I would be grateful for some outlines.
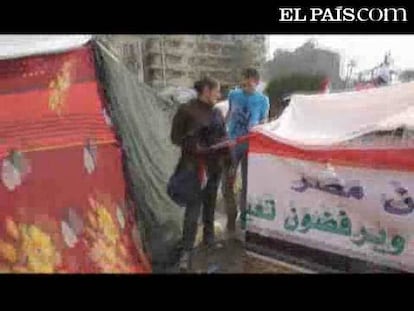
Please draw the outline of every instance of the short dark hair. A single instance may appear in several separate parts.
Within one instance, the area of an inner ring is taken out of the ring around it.
[[[219,86],[219,82],[215,79],[208,77],[203,77],[203,78],[199,80],[194,83],[194,89],[198,92],[196,93],[201,94],[206,86],[207,87],[210,89],[210,90],[218,87]]]
[[[247,68],[242,71],[242,77],[247,79],[252,78],[257,79],[255,80],[260,80],[260,75],[257,69],[253,68]]]

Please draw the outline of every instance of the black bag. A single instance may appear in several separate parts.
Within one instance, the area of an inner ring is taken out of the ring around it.
[[[192,201],[197,195],[200,190],[200,183],[197,171],[196,169],[191,169],[183,167],[180,165],[178,165],[173,175],[171,176],[167,185],[167,193],[174,202],[181,207],[186,207],[188,203]]]

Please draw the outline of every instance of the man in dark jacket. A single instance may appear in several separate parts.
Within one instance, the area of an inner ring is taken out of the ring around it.
[[[195,182],[195,187],[191,187],[193,191],[191,197],[186,204],[182,240],[183,254],[181,258],[180,267],[186,271],[191,265],[191,253],[194,246],[197,231],[197,227],[201,206],[203,207],[203,244],[211,248],[214,244],[214,217],[218,187],[222,172],[222,162],[225,156],[227,148],[221,149],[211,147],[216,144],[225,141],[227,137],[224,119],[220,111],[214,107],[220,95],[220,87],[217,81],[209,78],[205,78],[195,83],[195,88],[198,94],[197,98],[181,106],[174,117],[171,132],[171,139],[173,143],[181,148],[181,157],[177,169],[196,172],[198,177]]]

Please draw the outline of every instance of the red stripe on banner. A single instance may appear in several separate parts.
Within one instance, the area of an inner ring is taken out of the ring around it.
[[[74,83],[81,81],[96,80],[93,56],[93,52],[89,45],[69,52],[56,54],[35,56],[8,60],[2,60],[0,63],[0,93],[13,93],[35,88],[46,88],[65,68],[64,66],[70,65],[66,69],[70,70],[70,80]]]
[[[351,150],[347,149],[339,150],[306,150],[291,146],[274,140],[260,133],[253,133],[250,137],[249,153],[267,154],[284,157],[330,164],[346,166],[361,167],[376,169],[384,169],[402,171],[414,171],[414,148],[404,149],[383,149]]]

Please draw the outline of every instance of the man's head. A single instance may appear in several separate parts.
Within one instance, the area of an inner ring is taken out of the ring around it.
[[[214,105],[220,97],[221,96],[220,91],[220,85],[218,81],[214,79],[207,77],[206,77],[196,82],[195,81],[194,87],[198,94],[198,98],[203,101],[209,104]]]
[[[248,68],[244,70],[243,69],[242,76],[241,86],[244,91],[248,93],[252,93],[255,92],[260,80],[260,76],[258,71],[256,69],[252,68]]]

